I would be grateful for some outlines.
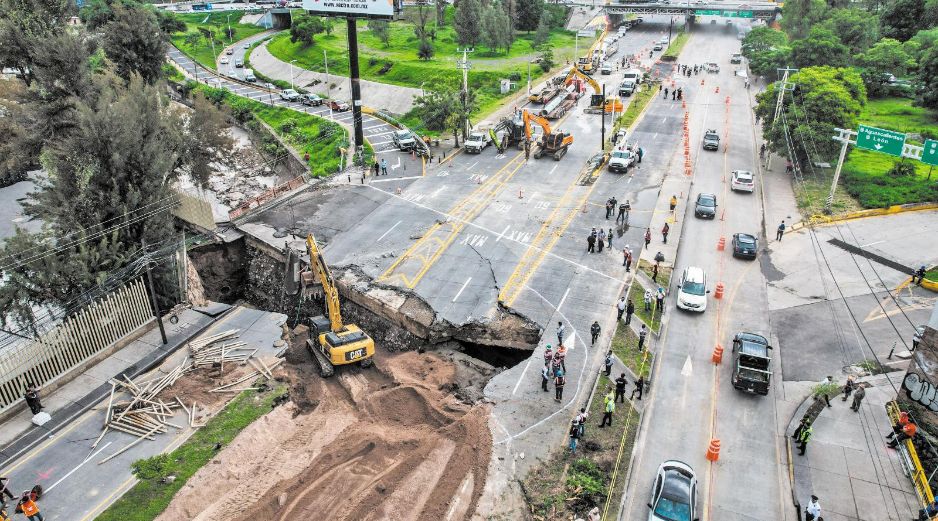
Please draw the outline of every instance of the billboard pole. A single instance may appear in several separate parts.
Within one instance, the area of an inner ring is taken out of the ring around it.
[[[360,87],[360,78],[358,54],[357,31],[356,18],[349,17],[347,20],[347,27],[349,54],[349,64],[351,84],[352,106],[354,133],[354,143],[356,147],[356,154],[359,147],[363,147],[364,143],[362,120],[362,109]]]

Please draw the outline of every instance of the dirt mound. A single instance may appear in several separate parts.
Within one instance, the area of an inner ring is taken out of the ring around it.
[[[334,378],[323,380],[313,373],[311,361],[303,364],[301,351],[289,350],[285,370],[291,385],[291,404],[278,408],[250,426],[181,490],[159,520],[241,520],[248,521],[313,519],[348,520],[378,520],[469,519],[483,490],[492,443],[487,422],[487,406],[467,404],[443,390],[458,373],[453,363],[434,354],[410,352],[395,354],[379,353],[375,369],[342,371]]]

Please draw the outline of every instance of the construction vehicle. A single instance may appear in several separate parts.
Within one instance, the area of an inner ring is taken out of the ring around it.
[[[322,378],[332,376],[336,366],[359,363],[364,367],[370,366],[375,352],[375,347],[373,339],[354,324],[344,324],[341,315],[338,290],[313,235],[309,234],[306,241],[311,268],[317,275],[323,289],[324,305],[328,316],[317,316],[309,318],[310,336],[306,344],[318,364]]]
[[[517,113],[512,118],[504,118],[489,130],[490,137],[500,150],[516,145],[519,150],[523,148],[526,138],[524,121],[521,113]],[[501,147],[504,142],[504,148]]]
[[[539,91],[533,92],[528,96],[529,101],[533,103],[546,104],[565,91],[561,86],[554,85],[553,82],[549,82]]]
[[[556,160],[560,160],[566,153],[569,147],[573,142],[573,138],[572,134],[563,132],[559,130],[555,132],[551,129],[549,122],[544,118],[536,115],[524,110],[522,114],[526,139],[530,142],[533,134],[531,124],[532,122],[540,126],[544,132],[540,139],[536,144],[537,147],[534,153],[535,160],[545,155],[550,155]]]
[[[615,112],[619,113],[623,112],[624,108],[619,98],[615,97],[604,100],[601,87],[594,79],[587,75],[576,66],[572,66],[570,71],[563,82],[568,85],[573,82],[576,77],[588,84],[593,88],[594,92],[590,99],[590,106],[585,109],[585,113],[600,113],[601,110],[607,113]]]

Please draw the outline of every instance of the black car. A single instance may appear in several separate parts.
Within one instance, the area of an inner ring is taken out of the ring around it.
[[[756,259],[758,245],[757,238],[752,235],[744,233],[737,233],[733,235],[732,243],[733,249],[733,256],[741,258]]]
[[[322,106],[325,100],[316,94],[308,93],[301,96],[300,100],[303,105],[310,106]]]
[[[711,150],[715,151],[719,149],[720,139],[718,133],[714,130],[710,129],[704,134],[703,143],[703,150]]]
[[[715,194],[707,193],[700,193],[697,198],[695,208],[695,216],[697,217],[711,219],[715,218],[715,214],[717,205]]]

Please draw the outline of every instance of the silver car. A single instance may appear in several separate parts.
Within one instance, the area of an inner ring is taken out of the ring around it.
[[[651,501],[648,506],[651,510],[647,521],[699,521],[696,515],[697,489],[697,478],[691,467],[685,463],[675,460],[669,460],[664,462],[659,466],[653,487]]]

